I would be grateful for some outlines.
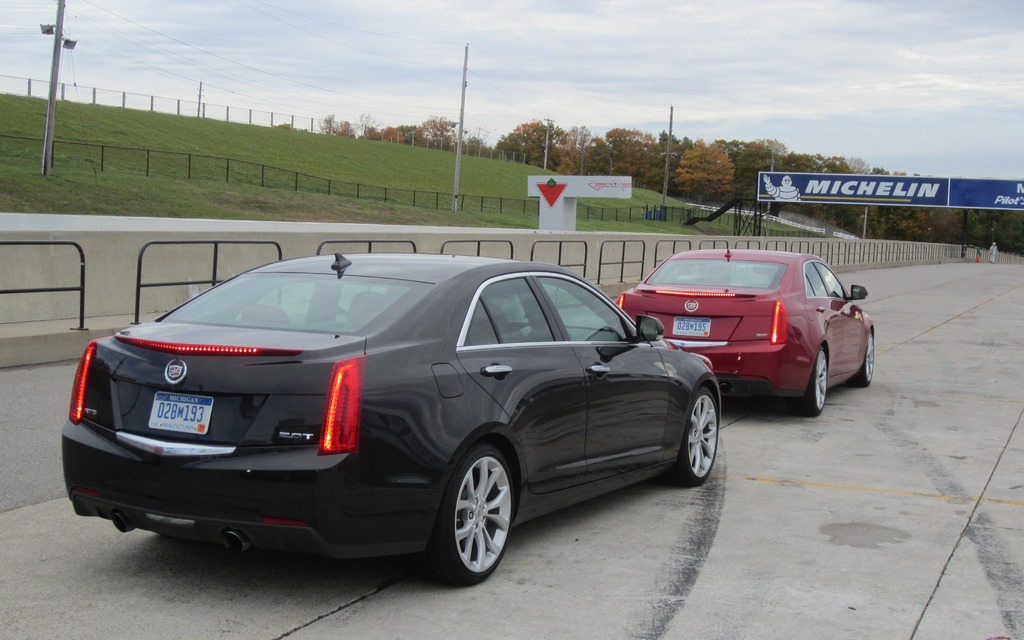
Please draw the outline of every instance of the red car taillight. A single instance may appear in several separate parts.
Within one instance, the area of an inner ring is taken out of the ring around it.
[[[75,376],[72,391],[69,412],[69,420],[74,424],[79,424],[84,414],[84,410],[87,381],[90,366],[96,351],[96,340],[92,340],[88,345],[79,363]]]
[[[783,344],[787,341],[788,335],[788,315],[784,303],[780,300],[776,300],[773,314],[770,343],[774,345],[779,344]]]
[[[335,363],[331,375],[324,411],[324,416],[319,449],[320,454],[350,453],[358,450],[361,408],[363,374],[365,357],[361,356]]]
[[[624,302],[625,294],[621,293],[618,297],[616,301],[617,306],[621,309],[624,309]]]

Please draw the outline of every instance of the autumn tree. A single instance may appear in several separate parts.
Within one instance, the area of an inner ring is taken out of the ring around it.
[[[603,138],[608,145],[609,175],[624,175],[633,177],[635,187],[657,189],[662,183],[663,169],[659,146],[653,134],[634,129],[615,128],[608,131]]]
[[[379,139],[385,142],[404,144],[405,140],[404,134],[397,127],[389,126],[380,130],[379,135]]]
[[[409,144],[415,146],[417,142],[417,138],[419,129],[419,125],[405,124],[407,125],[398,125],[395,129],[401,136],[405,144]]]
[[[446,118],[438,116],[431,116],[421,124],[417,133],[427,145],[444,149],[450,149],[454,147],[455,137],[454,123]]]
[[[543,167],[545,139],[548,134],[547,125],[540,120],[536,120],[518,125],[513,131],[501,137],[495,146],[496,150],[502,151],[509,155],[525,156],[525,163],[539,167]],[[549,167],[553,164],[549,152]]]
[[[559,158],[558,163],[554,168],[557,173],[565,175],[571,175],[584,174],[584,162],[588,151],[593,141],[593,135],[586,127],[574,126],[565,132],[559,141]]]
[[[722,148],[715,144],[708,144],[701,140],[697,140],[693,148],[685,152],[680,159],[679,167],[676,171],[674,182],[680,186],[684,193],[701,204],[713,200],[723,200],[732,192],[734,176],[734,165]]]
[[[688,136],[680,139],[673,134],[671,140],[671,146],[669,146],[669,133],[663,130],[659,135],[657,146],[659,156],[658,163],[661,171],[659,189],[664,188],[667,177],[668,194],[678,195],[678,186],[671,180],[679,166],[680,159],[685,152],[694,147],[694,143]],[[668,158],[666,163],[666,153]]]

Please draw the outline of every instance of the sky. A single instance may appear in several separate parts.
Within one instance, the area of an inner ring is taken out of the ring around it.
[[[62,50],[60,78],[67,99],[97,103],[129,107],[174,110],[195,114],[201,86],[207,117],[243,119],[248,110],[279,123],[293,115],[301,129],[329,114],[356,123],[365,118],[384,126],[420,123],[433,116],[459,121],[463,69],[468,44],[464,128],[492,145],[521,123],[550,120],[560,128],[585,127],[598,137],[615,127],[659,134],[669,128],[670,108],[674,135],[697,141],[778,139],[792,152],[859,159],[874,169],[942,177],[1024,179],[1024,3],[1019,0],[506,0],[500,3],[483,0],[66,0],[63,37],[78,41],[74,50]],[[52,62],[53,37],[41,35],[39,25],[56,23],[57,0],[4,0],[0,5],[0,92],[25,95],[31,78],[33,95],[44,96]]]

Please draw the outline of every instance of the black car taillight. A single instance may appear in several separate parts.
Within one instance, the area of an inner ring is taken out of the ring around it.
[[[335,363],[331,375],[324,410],[324,415],[319,448],[319,454],[349,453],[358,451],[361,409],[363,374],[365,357],[361,356]]]
[[[79,424],[84,414],[85,406],[85,399],[89,370],[96,351],[96,340],[92,340],[88,345],[79,363],[75,376],[72,391],[69,412],[69,420],[74,424]]]

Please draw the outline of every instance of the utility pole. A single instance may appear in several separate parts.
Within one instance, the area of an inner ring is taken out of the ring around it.
[[[197,107],[197,118],[201,117],[201,116],[203,85],[202,81],[200,81],[199,86],[198,98]]]
[[[456,213],[458,209],[459,179],[460,174],[464,124],[464,114],[467,82],[468,60],[468,42],[465,46],[464,63],[462,78],[461,94],[460,115],[457,138],[455,165],[455,172],[452,193],[452,204],[451,213]]]
[[[673,128],[674,106],[670,104],[670,117],[667,142],[665,154],[665,161],[664,176],[662,200],[661,211],[663,218],[667,220],[665,213],[666,209],[667,191],[669,179],[669,173]]]
[[[45,128],[42,164],[42,176],[48,176],[52,167],[55,120],[56,99],[63,31],[63,24],[65,8],[65,0],[58,0],[57,20],[54,29],[54,40]]]
[[[549,119],[545,119],[547,124],[544,151],[544,155],[543,166],[544,170],[547,170],[548,158],[548,150],[550,138],[550,131],[553,120]]]

